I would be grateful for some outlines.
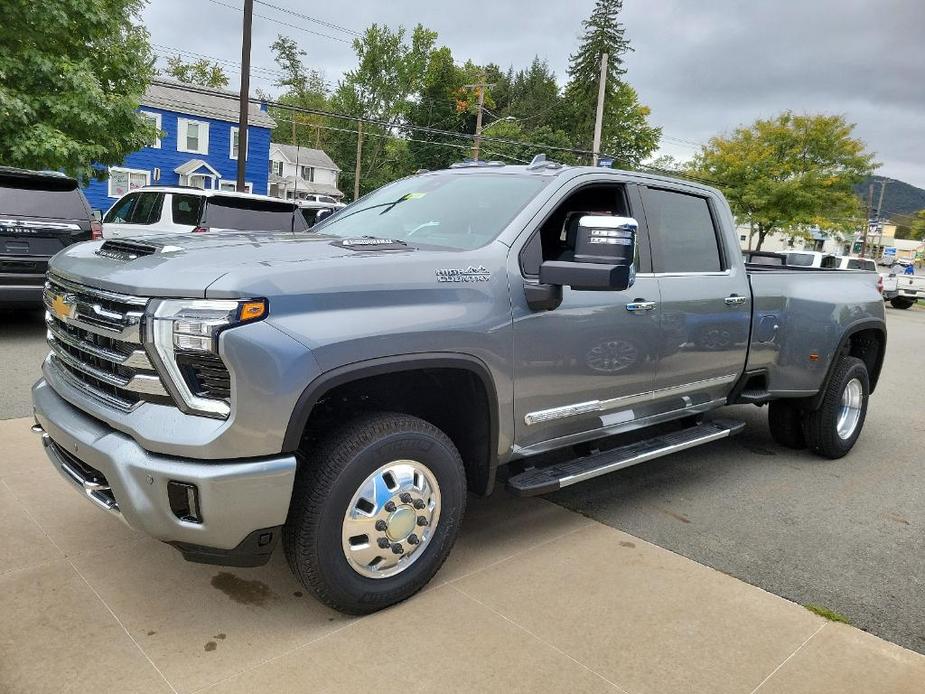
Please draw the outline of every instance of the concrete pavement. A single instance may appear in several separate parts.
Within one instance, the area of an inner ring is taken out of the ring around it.
[[[460,692],[509,691],[625,692],[631,694],[685,692],[762,694],[806,692],[921,693],[925,679],[925,657],[845,625],[828,622],[795,604],[671,552],[540,499],[513,499],[500,492],[489,499],[473,499],[456,549],[430,587],[406,603],[366,618],[345,617],[314,602],[289,573],[280,551],[266,568],[234,569],[185,563],[174,549],[139,534],[78,496],[50,467],[26,418],[0,421],[0,690],[6,694],[72,691],[165,692],[381,692],[385,690]]]

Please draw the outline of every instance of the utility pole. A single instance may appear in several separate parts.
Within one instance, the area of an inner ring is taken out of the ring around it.
[[[238,135],[239,139],[238,148],[236,187],[238,192],[245,192],[246,188],[245,179],[245,171],[247,156],[250,64],[254,0],[244,0],[244,10],[241,65],[239,126]]]
[[[608,53],[603,53],[601,57],[601,63],[599,83],[599,90],[597,103],[592,152],[592,165],[596,167],[598,164],[600,149],[604,103],[606,90],[606,84],[608,60]]]
[[[874,186],[872,182],[869,186],[867,212],[867,217],[863,231],[863,239],[861,253],[860,255],[862,258],[867,256],[867,241],[870,228],[870,223],[872,211],[873,190]]]
[[[354,191],[354,201],[359,198],[361,168],[362,146],[362,120],[358,119],[357,122],[357,148],[355,172]]]
[[[484,104],[485,89],[494,85],[485,83],[485,76],[482,72],[479,82],[475,84],[463,85],[467,89],[474,89],[478,90],[477,120],[476,121],[475,138],[472,150],[472,159],[478,162],[482,135],[482,124]]]
[[[877,217],[879,223],[883,218],[882,206],[883,204],[884,196],[887,180],[885,177],[881,182],[881,189],[878,202],[877,209]]]

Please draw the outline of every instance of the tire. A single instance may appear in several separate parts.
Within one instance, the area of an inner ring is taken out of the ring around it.
[[[818,455],[832,459],[843,457],[851,450],[861,432],[866,416],[869,394],[869,380],[867,368],[863,361],[854,357],[842,357],[838,363],[826,388],[821,406],[817,410],[806,412],[803,421],[803,429],[808,447]],[[851,400],[857,412],[849,415],[841,431],[839,430],[840,418],[849,398],[848,391],[849,385],[854,396]]]
[[[426,585],[444,562],[457,537],[466,504],[466,474],[461,457],[449,437],[424,420],[406,414],[372,413],[362,415],[326,436],[313,450],[307,451],[297,473],[289,515],[283,530],[283,545],[290,568],[299,581],[323,603],[339,611],[351,614],[368,614],[405,600]],[[392,550],[396,543],[403,549],[397,556]],[[419,528],[425,515],[431,520]],[[397,505],[388,511],[389,502]]]
[[[907,309],[911,307],[915,304],[915,300],[902,297],[895,297],[889,301],[893,308],[902,309]]]
[[[771,435],[774,441],[782,446],[797,450],[805,449],[807,444],[803,429],[804,412],[791,401],[784,399],[772,401],[769,406],[768,417],[768,422]]]

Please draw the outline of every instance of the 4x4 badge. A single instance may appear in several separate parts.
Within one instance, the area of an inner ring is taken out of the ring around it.
[[[486,282],[490,279],[491,274],[485,267],[481,265],[477,267],[471,266],[463,269],[455,268],[444,268],[435,270],[438,282]]]

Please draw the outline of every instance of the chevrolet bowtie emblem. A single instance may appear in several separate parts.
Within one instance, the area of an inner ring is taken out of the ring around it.
[[[52,298],[51,309],[55,316],[62,320],[73,319],[76,314],[76,299],[73,295],[67,294],[54,294]]]

